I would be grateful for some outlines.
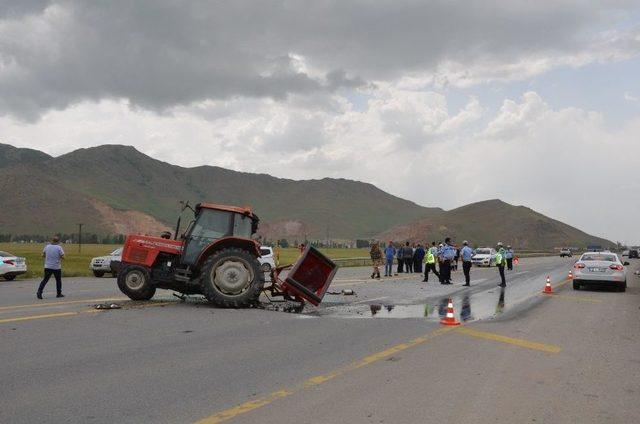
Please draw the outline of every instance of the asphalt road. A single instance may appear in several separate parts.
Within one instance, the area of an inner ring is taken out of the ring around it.
[[[626,294],[600,289],[573,291],[566,277],[573,260],[556,258],[527,258],[508,274],[508,288],[500,291],[496,269],[472,269],[472,288],[461,287],[462,273],[454,273],[454,286],[420,282],[419,275],[404,275],[380,281],[367,280],[368,268],[341,269],[330,290],[354,289],[357,295],[328,294],[320,308],[307,307],[301,315],[260,309],[218,310],[194,298],[182,303],[168,292],[159,292],[153,302],[129,302],[118,292],[114,279],[77,278],[64,280],[65,299],[54,299],[54,285],[50,285],[43,301],[35,300],[36,280],[0,283],[0,423],[122,423],[222,422],[299,423],[535,422],[562,423],[640,422],[640,279],[632,273],[640,267],[640,261],[631,261]],[[438,323],[451,296],[461,327],[446,327]],[[97,312],[92,304],[116,301],[123,309]],[[555,295],[540,295],[547,275],[555,286]]]

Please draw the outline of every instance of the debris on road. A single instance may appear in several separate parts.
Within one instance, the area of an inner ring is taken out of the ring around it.
[[[108,303],[104,303],[102,304],[98,304],[94,306],[94,308],[100,310],[105,310],[119,309],[123,308],[119,305],[115,303],[107,304]]]

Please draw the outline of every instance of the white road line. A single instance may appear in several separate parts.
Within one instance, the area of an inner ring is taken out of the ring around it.
[[[389,297],[387,296],[383,297],[382,297],[371,299],[367,299],[360,301],[352,303],[355,304],[359,304],[363,303],[368,302],[379,300],[385,299]]]

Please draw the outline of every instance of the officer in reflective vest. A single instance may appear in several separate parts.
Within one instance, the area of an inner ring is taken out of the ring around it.
[[[501,287],[506,287],[505,272],[505,267],[507,263],[506,252],[501,242],[498,242],[497,246],[496,263],[501,279],[501,284],[498,285]]]
[[[425,266],[424,277],[423,282],[428,282],[428,276],[430,271],[434,273],[440,279],[440,275],[436,268],[436,260],[437,250],[436,243],[432,241],[432,247],[427,250],[425,257]]]

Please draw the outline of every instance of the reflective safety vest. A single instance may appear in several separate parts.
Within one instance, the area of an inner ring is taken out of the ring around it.
[[[426,263],[430,264],[434,264],[435,262],[435,257],[431,251],[429,250],[428,249],[426,256]]]
[[[499,251],[496,255],[495,260],[496,265],[498,265],[502,264],[503,260],[503,256]]]

